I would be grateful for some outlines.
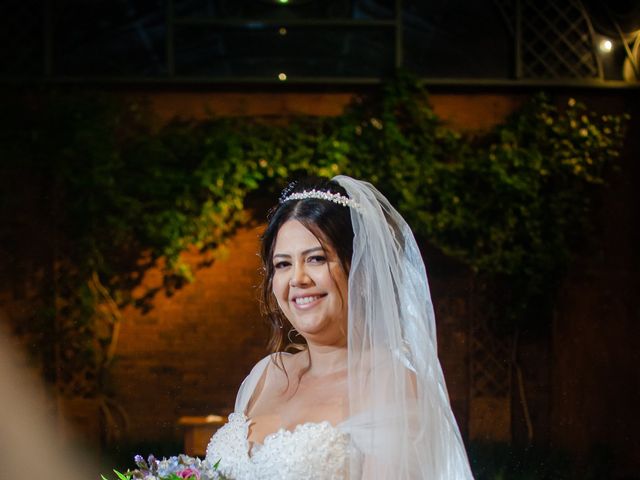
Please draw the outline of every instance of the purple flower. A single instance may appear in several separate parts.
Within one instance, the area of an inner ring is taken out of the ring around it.
[[[147,463],[144,458],[140,455],[135,455],[134,457],[134,461],[137,466],[140,470],[145,471],[149,470],[149,467]]]

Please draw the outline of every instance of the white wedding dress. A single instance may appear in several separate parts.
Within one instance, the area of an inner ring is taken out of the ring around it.
[[[269,355],[259,362],[242,384],[238,393],[234,412],[229,417],[228,423],[219,429],[212,437],[207,448],[206,460],[212,464],[219,461],[218,470],[224,475],[235,480],[343,480],[349,478],[350,438],[344,423],[333,427],[328,421],[317,423],[310,422],[297,425],[293,431],[282,429],[265,437],[263,444],[255,443],[251,445],[248,440],[249,427],[252,421],[245,414],[248,403],[271,358]]]

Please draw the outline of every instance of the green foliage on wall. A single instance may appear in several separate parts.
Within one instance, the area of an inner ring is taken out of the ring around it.
[[[369,178],[389,194],[415,231],[448,255],[461,261],[486,280],[497,282],[503,305],[497,313],[506,325],[535,320],[547,313],[555,290],[577,241],[588,234],[591,207],[597,187],[604,183],[606,171],[614,166],[623,143],[625,116],[599,115],[573,99],[559,108],[545,94],[538,94],[504,123],[481,137],[464,136],[443,124],[430,107],[426,93],[418,84],[402,81],[388,85],[379,99],[358,105],[344,117],[340,140],[351,147],[348,153],[351,169],[360,177]]]
[[[30,169],[50,184],[50,209],[57,234],[53,241],[56,263],[58,341],[69,353],[58,358],[63,385],[76,384],[71,393],[90,395],[101,389],[100,373],[110,360],[110,346],[117,328],[117,308],[129,302],[144,304],[144,298],[133,298],[131,292],[147,268],[161,261],[165,269],[165,287],[169,292],[191,278],[191,270],[180,259],[180,253],[193,246],[203,250],[220,247],[235,229],[249,219],[244,205],[248,194],[267,187],[277,192],[291,176],[303,174],[326,176],[344,173],[372,181],[389,197],[421,237],[468,266],[481,277],[509,286],[507,308],[500,313],[507,323],[520,321],[541,298],[551,298],[559,277],[566,266],[575,240],[586,234],[594,188],[603,184],[622,147],[625,120],[622,116],[599,115],[573,100],[559,108],[543,95],[536,96],[506,122],[481,137],[466,136],[448,127],[429,106],[427,93],[418,82],[403,77],[367,97],[357,98],[342,116],[327,118],[296,117],[279,120],[214,117],[206,121],[176,120],[157,128],[144,102],[125,102],[101,95],[42,95],[30,108],[6,102],[0,137],[0,155],[7,168]]]

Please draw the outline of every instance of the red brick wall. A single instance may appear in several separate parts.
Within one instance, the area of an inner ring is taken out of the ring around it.
[[[169,299],[159,293],[148,315],[129,307],[125,312],[117,353],[118,359],[112,370],[117,402],[126,409],[131,420],[129,435],[133,440],[178,437],[180,432],[175,425],[179,416],[227,413],[232,409],[237,387],[255,361],[265,354],[266,329],[259,315],[255,286],[259,282],[257,253],[259,228],[240,231],[229,241],[228,258],[216,261],[212,267],[199,270],[194,283],[185,287]],[[347,93],[207,93],[179,93],[165,92],[149,96],[152,107],[163,121],[175,116],[202,118],[210,111],[218,115],[289,115],[296,114],[335,115],[340,113],[353,96]],[[447,275],[445,267],[431,280],[439,326],[440,352],[454,409],[464,432],[468,417],[467,355],[468,278],[463,274]],[[471,130],[486,129],[500,121],[523,101],[524,95],[448,95],[432,95],[434,109],[455,128]],[[150,271],[144,283],[149,286],[158,285],[160,271]],[[192,264],[198,263],[197,256],[191,255]]]
[[[253,363],[265,353],[266,330],[259,316],[255,286],[258,282],[257,236],[260,228],[240,230],[229,242],[227,257],[197,271],[195,282],[176,292],[170,299],[160,292],[153,301],[153,309],[147,314],[133,308],[126,308],[111,374],[116,403],[127,412],[130,422],[129,436],[132,441],[179,436],[175,424],[178,416],[228,412],[231,408],[238,385]],[[48,186],[45,179],[30,177],[28,172],[2,172],[7,189],[21,184],[12,197],[11,212],[2,225],[3,235],[10,235],[18,253],[18,259],[0,258],[0,293],[2,316],[18,332],[51,298],[52,236],[47,205]],[[351,100],[353,93],[205,92],[144,92],[161,121],[177,116],[203,118],[208,112],[218,115],[338,115]],[[451,287],[458,280],[444,279],[440,303],[436,303],[442,325],[439,333],[444,366],[456,411],[465,425],[466,414],[465,323],[459,316],[466,309],[460,284],[453,289],[459,293],[451,294]],[[456,128],[477,129],[487,128],[510,112],[525,96],[519,95],[433,95],[432,100],[437,112]],[[154,270],[147,273],[144,284],[148,286],[158,285],[161,272]],[[192,253],[187,259],[195,264],[200,260]],[[431,279],[437,291],[438,279]]]
[[[262,227],[240,229],[230,240],[225,254],[208,267],[195,270],[195,281],[178,290],[170,297],[161,292],[154,297],[152,310],[145,314],[132,306],[123,311],[123,321],[116,352],[116,360],[111,373],[116,393],[116,400],[127,412],[131,421],[128,436],[133,440],[155,440],[179,435],[176,426],[177,418],[187,415],[226,414],[233,410],[233,403],[238,386],[253,364],[264,355],[267,336],[266,325],[259,313],[256,285],[259,281],[258,237]],[[161,271],[155,269],[147,272],[139,291],[161,285]],[[195,252],[184,256],[188,263],[195,266],[203,258]]]
[[[613,451],[621,473],[640,470],[639,417],[636,413],[640,388],[638,349],[632,346],[640,325],[637,304],[640,264],[638,254],[640,215],[637,189],[639,144],[637,139],[628,145],[621,174],[604,197],[597,234],[590,239],[597,247],[580,251],[581,261],[574,266],[560,295],[550,351],[540,344],[522,344],[522,355],[532,413],[538,416],[536,434],[587,458],[599,442]],[[228,256],[196,272],[196,280],[167,299],[162,292],[154,299],[154,308],[146,315],[132,308],[125,310],[112,377],[117,401],[129,414],[131,441],[180,436],[175,424],[178,416],[225,412],[232,408],[236,389],[252,364],[265,353],[266,330],[258,313],[255,286],[258,282],[257,237],[260,227],[243,229],[229,241]],[[0,316],[13,326],[29,320],[50,292],[49,263],[51,255],[46,215],[46,182],[5,175],[0,181],[5,187],[17,186],[12,224],[3,223],[5,233],[11,231],[19,247],[20,261],[7,262],[0,253]],[[162,121],[176,115],[200,118],[209,110],[218,115],[244,115],[339,114],[352,97],[352,93],[327,93],[229,92],[225,93],[145,92]],[[438,322],[439,349],[454,408],[464,432],[468,421],[467,336],[470,304],[467,274],[446,263],[432,262],[430,253],[426,254]],[[436,112],[454,127],[465,130],[484,130],[497,123],[527,98],[526,94],[440,93],[430,96]],[[617,93],[585,97],[587,103],[599,102],[602,109],[619,110],[635,105],[635,118],[639,118],[637,93]],[[144,282],[154,286],[159,280],[159,271],[151,271]],[[640,123],[635,119],[629,138],[640,138]],[[197,255],[189,254],[187,260],[198,263]],[[522,416],[515,404],[514,416]]]
[[[166,121],[174,117],[202,119],[213,113],[217,116],[277,116],[300,115],[325,116],[339,115],[353,98],[354,93],[283,93],[251,92],[247,93],[231,92],[202,93],[194,92],[165,92],[149,94],[148,92],[132,92],[132,96],[141,95],[148,99],[153,110],[161,121]],[[525,94],[480,94],[449,93],[430,95],[430,101],[436,113],[454,128],[465,130],[485,130],[502,121],[529,97]]]

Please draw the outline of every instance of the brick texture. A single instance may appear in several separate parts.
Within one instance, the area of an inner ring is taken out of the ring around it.
[[[585,94],[582,99],[589,105],[599,101],[602,112],[635,109],[622,169],[625,174],[617,177],[602,203],[598,232],[590,241],[597,245],[582,250],[560,293],[551,340],[522,339],[521,358],[536,436],[588,460],[599,444],[612,453],[619,477],[640,471],[637,410],[640,388],[638,349],[631,346],[638,335],[638,295],[640,263],[638,253],[640,214],[637,185],[639,180],[638,161],[640,130],[637,92]],[[227,414],[232,408],[237,387],[256,360],[264,355],[267,331],[259,314],[256,287],[259,281],[258,226],[241,229],[228,241],[226,257],[196,271],[195,281],[167,297],[161,292],[153,299],[153,309],[147,313],[127,307],[110,376],[115,401],[129,416],[128,442],[182,437],[176,420],[183,415]],[[0,205],[0,236],[12,246],[11,254],[0,249],[0,318],[19,338],[21,325],[32,320],[51,297],[52,228],[47,215],[47,182],[27,172],[7,172],[0,167],[0,187],[10,189],[11,204]],[[468,271],[425,250],[438,325],[439,350],[454,410],[465,435],[470,417],[468,390],[468,329],[471,304]],[[174,116],[202,118],[209,112],[219,115],[339,115],[354,93],[216,92],[144,92],[162,122]],[[528,97],[525,93],[447,92],[430,96],[435,111],[454,128],[470,131],[484,131],[504,119]],[[523,436],[522,411],[514,397],[512,417],[515,438]],[[158,286],[161,271],[151,270],[144,279],[144,286]],[[195,266],[201,258],[191,251],[184,258]]]
[[[178,290],[170,297],[160,291],[153,300],[153,307],[147,314],[132,306],[123,311],[123,321],[116,352],[116,360],[111,372],[116,401],[127,413],[130,419],[129,437],[135,440],[154,439],[180,436],[176,424],[178,417],[187,415],[227,414],[232,410],[236,391],[241,381],[256,361],[266,354],[267,327],[260,315],[257,297],[259,280],[258,237],[263,227],[241,229],[229,240],[225,255],[208,267],[195,270],[195,281]],[[155,269],[147,272],[139,291],[157,286],[161,279],[160,271]],[[195,266],[204,258],[193,252],[183,256],[187,263]]]

